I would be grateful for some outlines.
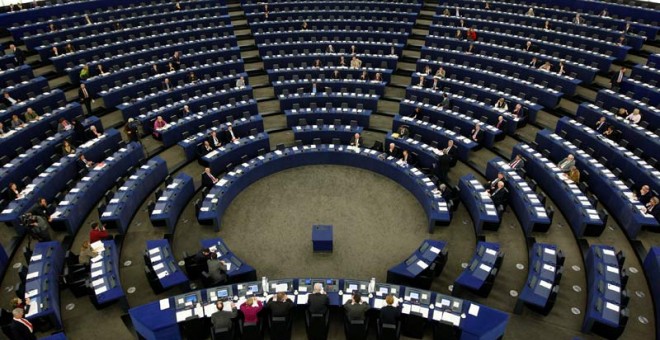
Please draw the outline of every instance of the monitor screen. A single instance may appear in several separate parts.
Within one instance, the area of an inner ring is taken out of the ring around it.
[[[185,296],[184,301],[187,305],[189,303],[196,304],[197,302],[197,296],[196,294],[193,294]]]
[[[248,292],[257,293],[258,293],[259,290],[258,285],[259,284],[252,284],[254,285],[249,285],[248,288]]]
[[[306,285],[311,285],[311,279],[306,279],[305,282]]]
[[[358,291],[358,285],[356,284],[349,284],[349,290],[354,291]]]
[[[419,298],[419,294],[415,292],[411,292],[410,294],[410,298],[414,300],[417,300]]]
[[[217,291],[217,294],[218,298],[228,297],[228,291],[225,289]]]
[[[326,282],[327,285],[332,285],[334,284],[334,280],[331,279],[327,279]]]
[[[379,292],[383,294],[387,294],[389,293],[389,289],[386,287],[381,287],[379,290]]]

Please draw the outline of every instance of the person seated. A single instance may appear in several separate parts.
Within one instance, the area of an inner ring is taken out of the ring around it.
[[[97,129],[95,125],[91,125],[89,131],[89,135],[88,140],[90,140],[98,138],[102,136],[103,136],[103,134],[97,131]]]
[[[84,155],[84,154],[81,153],[78,158],[77,163],[78,169],[86,169],[90,168],[94,166],[94,162],[92,161],[88,161]]]
[[[158,116],[156,120],[154,121],[154,125],[152,134],[155,139],[160,140],[162,139],[162,136],[160,130],[168,125],[168,123],[164,120],[162,116]]]
[[[524,46],[523,45],[523,50],[526,51],[531,52],[535,52],[537,51],[537,47],[531,43],[533,42],[528,40]]]
[[[632,113],[629,114],[625,119],[629,122],[636,124],[640,124],[638,123],[640,122],[642,117],[639,109],[635,108]]]
[[[103,65],[98,63],[97,68],[98,75],[103,76],[108,75],[106,74],[110,74],[103,69]]]
[[[505,183],[502,181],[498,182],[496,188],[490,194],[492,200],[498,212],[503,212],[504,208],[508,203],[508,191],[505,187]]]
[[[353,56],[350,63],[350,67],[356,69],[361,67],[362,63],[362,61],[355,56]]]
[[[0,137],[6,137],[8,134],[9,130],[6,128],[5,128],[3,123],[1,121],[0,124]]]
[[[477,39],[477,33],[475,29],[476,28],[470,27],[467,32],[466,35],[468,39],[472,41],[476,41]]]
[[[576,13],[576,14],[572,21],[574,24],[581,25],[585,24],[585,20],[581,17],[580,13]]]
[[[464,39],[464,36],[462,30],[458,29],[457,29],[455,33],[454,38],[460,40]]]
[[[58,125],[57,130],[58,132],[67,131],[73,129],[73,125],[72,125],[64,118],[60,118],[58,121]]]
[[[613,126],[608,126],[604,132],[603,131],[603,136],[607,137],[609,139],[613,140],[615,137],[615,131]]]
[[[573,154],[569,154],[569,155],[557,164],[558,168],[563,172],[569,172],[571,168],[571,167],[575,165],[575,159]]]
[[[560,60],[558,66],[557,74],[561,76],[562,75],[566,73],[565,66],[565,62],[564,60]]]
[[[309,30],[307,21],[303,21],[302,25],[301,26],[301,30]]]
[[[334,53],[334,49],[332,45],[330,43],[326,48],[325,54],[326,53]]]
[[[334,80],[343,79],[341,76],[341,75],[339,70],[334,70],[331,76],[331,79],[336,79]]]
[[[25,114],[25,119],[27,122],[31,122],[36,121],[40,119],[39,115],[30,107],[28,107]]]
[[[547,71],[551,71],[552,65],[549,61],[546,61],[544,64],[539,67],[539,70]]]
[[[437,107],[441,107],[441,108],[446,110],[451,108],[451,102],[449,97],[447,93],[443,93],[442,100],[438,105],[437,103]]]
[[[12,129],[16,129],[21,128],[25,126],[25,123],[17,116],[19,115],[13,114],[10,121],[11,127]]]
[[[418,115],[421,116],[421,109],[418,105],[414,110],[412,114],[411,116],[410,114],[410,118],[415,119],[417,119]]]
[[[343,55],[341,57],[340,55],[339,61],[338,63],[340,67],[345,67],[346,65],[345,59]]]
[[[20,102],[20,100],[14,99],[7,91],[3,92],[3,102],[6,106],[10,106],[14,105],[19,102]]]
[[[326,293],[323,289],[323,284],[316,282],[313,287],[313,293],[308,295],[308,310],[312,315],[317,314],[324,314],[328,311],[328,307],[330,302],[328,297]]]
[[[81,246],[78,259],[80,264],[89,265],[92,258],[98,256],[98,253],[92,250],[91,246],[89,241],[84,241]]]
[[[634,196],[638,201],[644,205],[645,205],[651,200],[652,196],[653,196],[649,186],[647,185],[643,185],[639,190],[634,192]]]
[[[517,103],[514,109],[511,113],[514,117],[514,118],[523,119],[524,117],[524,110],[523,106],[519,103]]]
[[[190,84],[197,82],[199,80],[193,71],[190,71],[187,77],[187,78],[188,83],[192,83]]]
[[[213,176],[211,172],[211,169],[207,167],[208,168],[205,168],[203,173],[202,176],[202,186],[205,187],[211,187],[216,183],[220,180],[219,179]]]
[[[617,110],[617,116],[625,119],[629,114],[629,112],[624,108],[622,107]]]
[[[79,74],[79,75],[80,80],[85,80],[89,78],[90,78],[90,74],[89,65],[85,64],[82,68]]]
[[[162,90],[167,91],[171,91],[174,89],[174,85],[170,82],[169,78],[165,78],[163,81],[162,86]]]
[[[408,137],[410,133],[409,131],[409,127],[406,125],[401,125],[397,130],[396,134],[399,136],[396,138],[402,138],[404,139]]]
[[[213,148],[208,140],[204,140],[198,151],[199,151],[200,156],[203,156],[214,150],[214,148]]]
[[[474,44],[470,44],[468,47],[467,51],[466,49],[466,54],[476,54],[477,52],[475,47]]]
[[[535,15],[534,10],[531,6],[526,13],[526,16],[529,16],[534,17]]]
[[[497,177],[494,179],[488,182],[483,186],[487,188],[486,192],[491,192],[497,188],[498,183],[507,181],[505,179],[504,173],[500,172],[498,172]]]
[[[475,123],[474,128],[471,130],[470,137],[471,140],[477,143],[479,143],[482,141],[483,137],[483,131],[482,131],[479,123]]]
[[[505,121],[503,116],[499,115],[498,118],[497,122],[495,126],[498,130],[505,131],[507,122]]]
[[[385,297],[386,306],[381,308],[379,318],[382,324],[397,325],[400,318],[401,314],[400,310],[395,303],[397,302],[393,295],[389,294]]]
[[[232,123],[228,123],[226,124],[227,128],[224,132],[223,136],[223,140],[225,143],[229,143],[238,141],[239,139],[238,135],[234,133]]]
[[[218,259],[217,253],[211,253],[210,257],[207,261],[208,273],[208,278],[213,286],[223,284],[227,282],[226,262]]]
[[[314,62],[313,67],[318,68],[322,68],[323,66],[320,59],[316,59]]]
[[[244,319],[244,324],[256,324],[259,320],[258,314],[263,308],[263,303],[256,297],[251,296],[247,298],[245,303],[240,306],[240,311],[242,312]]]
[[[440,67],[439,67],[434,76],[435,78],[439,78],[442,79],[446,78],[446,71],[442,66]]]
[[[212,131],[211,130],[210,135],[207,141],[213,148],[218,148],[222,146],[222,142],[221,138],[217,136],[217,132],[216,131]]]
[[[211,321],[215,333],[231,332],[233,325],[233,321],[238,315],[236,306],[234,302],[226,302],[231,305],[231,311],[224,311],[224,302],[219,300],[215,302],[217,311],[211,315]]]
[[[659,198],[654,196],[649,201],[642,209],[643,212],[647,214],[652,215],[656,220],[660,221],[660,209],[658,206],[659,202],[660,204],[660,200]]]
[[[382,75],[382,73],[380,72],[376,72],[374,77],[373,82],[382,82],[384,81]]]
[[[345,314],[346,318],[350,321],[357,320],[365,320],[365,316],[370,307],[366,302],[362,301],[361,296],[359,292],[355,292],[350,300],[347,301],[343,306],[345,310]]]
[[[30,299],[31,298],[27,297],[24,299],[22,299],[18,297],[15,297],[10,300],[10,307],[12,310],[18,308],[23,309],[26,313],[29,311],[30,307]]]
[[[22,198],[21,191],[21,190],[16,183],[12,182],[10,182],[8,186],[7,197],[8,201],[12,201],[19,198]]]
[[[605,117],[603,115],[596,123],[594,128],[596,132],[598,132],[602,133],[606,130],[607,126],[607,122]]]
[[[551,24],[549,20],[545,20],[543,29],[546,30],[552,30]]]
[[[512,169],[516,170],[519,169],[524,168],[524,160],[523,160],[521,155],[519,154],[515,156],[514,160],[509,163],[509,165]]]
[[[154,63],[150,69],[150,72],[151,76],[154,76],[159,74],[160,73],[159,70],[158,65]]]
[[[35,331],[32,324],[28,320],[24,318],[25,314],[25,310],[22,308],[16,308],[12,310],[13,319],[9,327],[14,339],[29,340],[36,340]]]
[[[236,80],[236,84],[235,87],[240,88],[244,88],[246,85],[245,80],[243,76],[240,77],[240,78]]]
[[[508,111],[508,105],[505,100],[504,98],[500,98],[494,105],[494,108],[501,111]]]
[[[359,79],[363,81],[367,81],[369,78],[367,71],[366,70],[362,72]]]
[[[386,151],[385,152],[388,157],[398,158],[400,153],[399,154],[399,150],[394,143],[390,143]]]
[[[92,222],[91,225],[91,229],[89,235],[89,240],[90,244],[92,244],[98,241],[103,240],[110,240],[113,238],[108,232],[106,229],[106,225],[104,224],[102,225],[98,222]]]
[[[576,184],[578,184],[580,180],[580,173],[576,166],[571,166],[568,173],[565,173],[564,176],[572,181]]]
[[[46,199],[47,198],[40,197],[37,206],[36,205],[34,209],[32,209],[32,214],[34,215],[41,216],[46,219],[49,223],[52,221],[51,215],[55,212],[55,208],[53,206],[49,205]]]
[[[267,309],[270,310],[272,317],[288,317],[294,305],[291,299],[283,292],[278,292],[275,296],[271,297],[266,306]]]
[[[429,75],[431,74],[432,70],[430,66],[431,65],[426,65],[424,70],[423,74],[428,76]]]
[[[412,157],[409,152],[409,151],[404,149],[402,152],[402,154],[401,158],[398,163],[404,165],[408,165],[412,163]]]
[[[445,201],[449,203],[454,197],[454,193],[451,187],[444,183],[442,183],[438,186],[438,190],[440,191],[442,197]]]
[[[364,139],[359,133],[355,133],[350,142],[350,145],[356,147],[364,147]]]

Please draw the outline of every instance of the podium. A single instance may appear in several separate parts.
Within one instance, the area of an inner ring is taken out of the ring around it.
[[[314,252],[333,252],[333,225],[312,225],[312,244]]]

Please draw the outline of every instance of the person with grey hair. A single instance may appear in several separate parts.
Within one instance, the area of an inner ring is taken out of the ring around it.
[[[24,318],[24,312],[23,308],[16,308],[12,310],[13,319],[10,325],[10,329],[14,339],[29,340],[35,340],[37,339],[34,334],[34,330],[33,326],[31,322]]]
[[[314,284],[313,293],[309,295],[308,300],[308,309],[311,314],[324,314],[328,311],[329,299],[326,293],[323,289],[322,284],[318,282]]]
[[[575,161],[574,156],[575,155],[569,154],[566,158],[559,162],[558,165],[559,169],[563,172],[567,172],[570,171],[571,167],[575,165]]]

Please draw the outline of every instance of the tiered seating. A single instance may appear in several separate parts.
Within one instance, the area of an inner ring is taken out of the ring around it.
[[[552,222],[554,211],[549,207],[545,207],[545,196],[542,198],[536,193],[534,188],[515,170],[510,167],[508,163],[497,157],[488,162],[486,169],[486,178],[496,178],[498,173],[503,173],[505,178],[507,187],[509,192],[508,197],[508,201],[516,215],[526,236],[531,238],[532,232],[544,232],[548,230]]]
[[[124,290],[121,285],[121,281],[119,275],[119,255],[121,246],[120,243],[113,240],[105,240],[91,245],[92,247],[99,255],[91,260],[89,280],[91,289],[90,294],[90,298],[92,302],[97,309],[103,308],[116,301],[120,301],[120,303],[124,308],[128,307]]]
[[[293,126],[294,139],[303,143],[301,144],[349,144],[355,133],[362,134],[364,128],[355,124],[349,125],[319,124],[321,125],[311,124],[313,125]]]
[[[553,163],[547,158],[537,151],[525,144],[518,144],[513,148],[512,158],[517,155],[521,155],[525,161],[525,169],[527,174],[539,184],[541,188],[555,203],[569,223],[573,231],[576,238],[581,238],[585,236],[591,236],[600,235],[605,228],[605,224],[600,213],[588,198],[575,183],[567,182],[563,172]]]
[[[459,193],[461,200],[468,211],[472,219],[476,235],[482,235],[484,229],[489,230],[498,230],[500,223],[500,212],[491,198],[490,195],[479,181],[475,178],[473,174],[469,174],[460,178],[458,182]]]
[[[576,165],[582,174],[581,181],[588,184],[589,191],[593,192],[600,201],[617,220],[630,239],[635,239],[640,231],[645,228],[660,229],[660,225],[652,215],[644,213],[644,205],[636,200],[630,188],[612,172],[581,149],[548,130],[542,130],[536,136],[536,142],[541,150],[547,150],[550,161],[559,162],[569,154],[574,154]]]
[[[464,290],[469,290],[482,297],[487,297],[491,290],[500,267],[503,261],[504,252],[500,250],[500,245],[496,243],[479,241],[477,245],[477,248],[469,264],[464,269],[460,276],[455,280],[452,291],[452,296],[460,296]]]
[[[563,271],[563,265],[565,261],[565,257],[562,252],[556,245],[550,244],[535,243],[530,251],[529,258],[530,263],[528,276],[525,284],[519,296],[514,310],[517,314],[521,314],[524,306],[543,315],[548,315],[552,309],[556,300]]]
[[[448,253],[445,241],[433,240],[427,239],[404,261],[390,268],[387,273],[387,283],[394,284],[405,285],[423,289],[430,289],[433,279],[440,275],[447,261]]]
[[[452,139],[457,147],[457,158],[463,161],[467,161],[471,151],[477,148],[478,144],[470,139],[463,136],[459,133],[425,121],[421,119],[413,119],[409,117],[403,117],[396,115],[393,121],[392,131],[398,131],[399,127],[403,125],[407,126],[411,134],[415,140],[420,141],[430,145],[447,145],[448,140]],[[419,137],[414,136],[419,134]]]
[[[132,143],[120,149],[111,156],[107,157],[103,162],[99,163],[86,174],[76,186],[70,190],[65,197],[61,200],[52,216],[51,226],[55,230],[65,231],[74,236],[96,202],[100,200],[106,192],[116,184],[117,178],[128,172],[130,168],[138,164],[144,157],[144,152],[142,146],[137,143]]]
[[[118,229],[119,233],[125,234],[133,217],[146,197],[164,180],[168,173],[167,164],[162,158],[156,156],[143,165],[134,172],[129,174],[128,178],[124,183],[120,185],[115,193],[110,192],[106,193],[106,197],[112,197],[109,201],[99,206],[98,209],[100,221],[110,229]]]
[[[636,80],[640,81],[645,82],[653,86],[658,86],[658,79],[660,79],[660,71],[656,68],[647,65],[643,65],[637,64],[632,69],[631,77]]]
[[[19,83],[23,81],[27,81],[34,76],[32,69],[29,65],[20,65],[20,66],[12,68],[5,70],[0,70],[0,84],[3,88],[9,86]]]
[[[614,110],[614,113],[618,112],[618,108],[623,108],[630,112],[632,112],[635,108],[639,109],[642,116],[642,120],[639,125],[653,132],[657,135],[660,135],[660,109],[647,104],[637,99],[634,99],[623,94],[617,93],[609,89],[604,89],[597,92],[596,105],[606,110]]]
[[[146,244],[146,250],[144,254],[145,268],[145,272],[152,288],[157,295],[169,289],[177,286],[186,287],[189,281],[186,275],[179,266],[172,252],[170,242],[166,239],[148,240]]]
[[[284,110],[285,115],[288,127],[309,125],[307,124],[315,122],[317,125],[332,124],[337,126],[342,125],[350,125],[351,122],[356,122],[358,126],[365,128],[369,128],[369,119],[373,110],[350,108],[334,108],[330,104],[330,108],[324,107],[316,107],[316,105],[310,105],[310,107],[304,109],[296,108],[289,110]]]
[[[621,83],[621,91],[625,93],[632,98],[640,100],[645,103],[654,106],[660,105],[660,89],[656,86],[649,83],[644,82],[629,78],[625,78]]]
[[[59,302],[60,300],[59,285],[64,263],[64,251],[60,243],[55,241],[36,243],[30,257],[26,275],[22,279],[21,285],[26,296],[30,298],[30,305],[27,313],[25,317],[34,324],[36,329],[40,329],[44,330],[53,327],[60,330],[63,326]]]
[[[385,89],[385,82],[379,81],[366,81],[354,79],[305,79],[277,81],[273,82],[274,91],[276,95],[298,92],[300,94],[313,92],[313,87],[316,83],[317,91],[323,89],[326,91],[348,93],[368,93],[374,95],[383,96]]]
[[[50,91],[47,79],[43,76],[39,76],[26,81],[22,81],[16,85],[8,86],[4,89],[4,92],[8,93],[12,98],[23,101],[27,100],[31,100],[37,96],[37,93],[42,93]]]
[[[408,163],[413,166],[423,169],[432,169],[438,164],[439,158],[438,142],[433,141],[431,145],[422,142],[411,137],[407,137],[398,136],[394,139],[393,132],[388,132],[388,133],[385,139],[385,150],[390,143],[394,143],[399,150],[407,150],[411,153],[409,156]]]
[[[613,247],[605,245],[592,245],[585,257],[589,293],[582,328],[582,332],[596,334],[608,338],[618,338],[624,331],[629,315],[627,306],[630,299],[625,288],[629,277],[623,267],[625,257],[621,251],[617,253]]]
[[[39,114],[51,112],[53,107],[62,107],[66,106],[66,99],[63,92],[59,89],[55,89],[46,92],[42,92],[34,97],[17,103],[9,107],[5,107],[4,104],[0,104],[0,121],[2,121],[5,126],[9,126],[9,121],[14,114],[19,115],[19,118],[25,121],[22,116],[29,107]]]
[[[195,193],[195,188],[193,178],[184,173],[180,173],[170,181],[160,195],[157,195],[157,200],[153,205],[149,207],[150,219],[153,226],[158,227],[164,226],[168,228],[168,233],[173,234],[175,229],[176,224],[181,212]]]
[[[256,157],[259,153],[270,149],[269,139],[268,135],[263,132],[248,136],[244,136],[235,142],[228,143],[221,147],[202,156],[199,161],[203,166],[211,168],[212,173],[217,173],[229,170],[240,163]]]
[[[232,130],[239,138],[243,137],[254,136],[264,131],[263,122],[263,118],[259,115],[245,115],[244,117],[231,121],[230,120],[234,117],[228,117],[227,123],[214,122],[214,126],[205,131],[201,131],[190,137],[181,140],[178,144],[183,150],[186,155],[186,160],[191,161],[206,155],[208,154],[202,148],[204,141],[209,140],[211,132],[215,131],[217,134],[217,138],[222,141],[222,133],[227,130],[228,124],[232,124]],[[265,150],[260,150],[259,152],[265,153]],[[224,148],[219,151],[224,151]]]

